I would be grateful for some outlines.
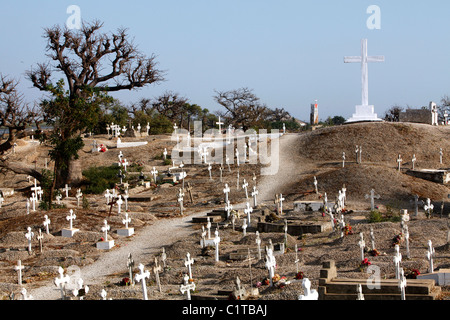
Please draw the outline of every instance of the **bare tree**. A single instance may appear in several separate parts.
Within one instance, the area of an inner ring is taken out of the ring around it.
[[[227,111],[223,112],[217,112],[217,114],[224,118],[226,122],[236,127],[241,127],[245,130],[252,126],[260,124],[268,118],[271,110],[265,106],[259,103],[259,99],[249,88],[240,88],[240,89],[228,91],[214,91],[217,93],[214,97],[217,103],[224,107]]]
[[[60,186],[68,180],[68,170],[70,162],[77,157],[77,152],[83,145],[79,134],[93,123],[98,116],[100,104],[107,93],[141,88],[149,84],[156,83],[163,80],[163,72],[157,69],[154,55],[148,57],[142,54],[130,40],[126,29],[119,29],[114,33],[100,33],[103,24],[97,21],[90,23],[83,23],[81,30],[71,30],[57,26],[45,29],[44,37],[47,41],[46,51],[50,61],[46,63],[41,63],[27,72],[27,76],[35,87],[50,94],[53,100],[49,101],[43,101],[44,114],[54,125],[53,153],[50,154],[55,163],[55,178]],[[56,73],[62,73],[65,80],[63,84],[59,81],[55,83],[51,82]],[[67,150],[72,151],[68,156]]]
[[[170,91],[166,91],[165,93],[155,99],[152,103],[153,108],[159,113],[163,115],[173,122],[177,123],[177,125],[182,126],[185,119],[187,120],[187,113],[186,104],[188,103],[188,99],[179,95],[180,94]]]
[[[25,135],[25,129],[33,124],[38,124],[38,113],[36,112],[34,107],[30,107],[28,103],[24,102],[23,94],[19,93],[17,89],[19,82],[6,76],[0,75],[0,127],[6,128],[8,133],[8,138],[4,142],[0,144],[0,167],[2,171],[9,170],[19,174],[26,174],[31,175],[40,180],[42,174],[32,167],[22,163],[11,160],[9,156],[17,139]]]

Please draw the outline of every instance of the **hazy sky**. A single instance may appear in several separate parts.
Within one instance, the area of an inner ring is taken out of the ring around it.
[[[380,116],[394,104],[415,107],[427,106],[430,101],[440,102],[442,97],[450,94],[450,2],[445,0],[409,1],[396,0],[386,1],[343,0],[338,1],[262,0],[234,0],[104,1],[25,0],[9,1],[1,0],[0,19],[0,73],[21,79],[21,88],[29,102],[42,96],[24,76],[24,72],[37,63],[47,61],[42,29],[57,24],[64,25],[71,14],[66,13],[68,5],[78,5],[81,10],[81,18],[86,21],[98,19],[104,22],[104,32],[114,31],[119,27],[126,27],[143,54],[156,54],[159,68],[166,71],[166,82],[136,91],[130,91],[113,94],[127,104],[137,101],[144,97],[153,98],[170,89],[188,98],[191,102],[213,111],[222,108],[213,100],[214,90],[224,91],[247,87],[253,90],[262,102],[273,108],[284,108],[297,118],[309,121],[310,104],[318,99],[320,119],[336,115],[350,117],[361,100],[360,64],[344,64],[343,57],[360,55],[360,40],[367,37],[369,55],[385,55],[385,63],[370,63],[369,68],[369,101]],[[371,4],[380,7],[380,29],[369,30],[366,22],[373,14],[365,12]]]

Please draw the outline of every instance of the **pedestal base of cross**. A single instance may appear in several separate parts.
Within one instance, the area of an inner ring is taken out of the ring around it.
[[[353,114],[351,118],[346,121],[346,123],[365,122],[381,122],[385,120],[378,118],[377,114],[375,113],[374,112],[374,106],[372,105],[357,105],[356,108],[356,113]]]
[[[114,247],[114,240],[109,240],[105,241],[101,241],[96,243],[96,248],[102,250],[108,250]]]
[[[126,228],[122,229],[119,229],[117,230],[117,234],[121,236],[125,236],[128,237],[133,235],[134,233],[134,228]]]
[[[74,234],[80,230],[76,228],[71,228],[73,229],[62,229],[61,232],[61,236],[64,237],[73,237]]]

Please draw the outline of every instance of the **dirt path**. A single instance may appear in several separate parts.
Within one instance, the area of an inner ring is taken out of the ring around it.
[[[81,276],[85,284],[99,284],[104,283],[109,275],[123,271],[126,267],[127,256],[131,253],[135,261],[135,265],[150,262],[152,257],[157,253],[161,253],[161,248],[186,237],[193,233],[190,223],[193,216],[204,216],[209,210],[190,215],[179,218],[157,220],[153,224],[146,227],[139,232],[128,245],[112,250],[104,254],[94,263],[80,269]],[[299,135],[285,135],[280,139],[279,158],[279,166],[275,175],[270,175],[262,176],[258,183],[259,197],[260,201],[273,201],[275,193],[279,193],[285,184],[291,182],[298,181],[298,176],[302,173],[300,160],[297,154],[295,147]],[[47,285],[34,289],[29,292],[35,299],[42,300],[55,300],[60,299],[60,292],[54,284],[49,281]],[[234,205],[234,208],[243,208],[244,204]]]

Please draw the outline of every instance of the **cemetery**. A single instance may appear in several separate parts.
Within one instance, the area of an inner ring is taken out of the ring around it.
[[[280,166],[276,175],[261,175],[261,163],[230,162],[230,167],[206,163],[181,165],[161,157],[163,150],[170,151],[176,144],[170,134],[165,135],[122,138],[128,142],[143,141],[148,142],[124,149],[115,147],[115,138],[104,135],[85,138],[86,151],[80,158],[81,167],[110,167],[127,173],[114,178],[113,187],[97,194],[88,192],[84,183],[69,185],[62,189],[58,208],[47,210],[31,195],[43,188],[25,176],[11,174],[2,180],[3,200],[0,210],[0,292],[3,299],[21,299],[26,288],[26,297],[36,299],[70,299],[227,300],[232,299],[265,300],[356,299],[363,296],[367,299],[449,299],[450,242],[448,184],[407,174],[413,164],[405,158],[414,155],[418,159],[415,170],[446,170],[448,140],[441,140],[449,134],[449,127],[433,127],[420,124],[371,122],[324,128],[300,133],[288,133],[279,137],[280,148]],[[14,155],[18,159],[43,165],[48,149],[20,139]],[[344,167],[341,162],[342,150],[351,155],[357,145],[364,147],[356,159],[347,159]],[[90,144],[94,140],[107,146],[107,152],[90,152]],[[374,266],[380,278],[380,289],[369,288]],[[173,170],[187,173],[176,180],[166,178]],[[400,276],[402,271],[406,280],[403,297]],[[402,170],[398,170],[398,152],[403,155]],[[81,280],[89,289],[85,290],[72,282]],[[442,164],[437,151],[441,146],[444,151]],[[32,197],[29,211],[26,204]]]

